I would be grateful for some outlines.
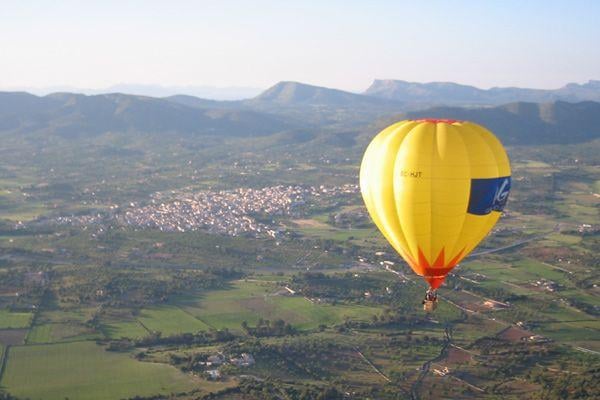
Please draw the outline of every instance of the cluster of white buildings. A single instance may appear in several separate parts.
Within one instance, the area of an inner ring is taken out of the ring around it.
[[[155,228],[164,231],[182,232],[197,230],[205,230],[214,233],[236,236],[242,234],[266,235],[276,237],[282,230],[268,223],[257,221],[256,216],[270,217],[292,215],[309,202],[324,197],[330,197],[342,194],[353,194],[358,192],[358,185],[348,185],[328,187],[300,186],[286,186],[278,185],[259,189],[243,188],[233,190],[192,192],[182,191],[172,191],[169,196],[159,192],[153,196],[151,204],[143,207],[132,206],[116,216],[120,224],[137,227]]]
[[[597,233],[600,229],[600,227],[589,224],[586,224],[584,223],[577,226],[577,232],[582,233]]]
[[[88,227],[95,225],[101,227],[108,224],[155,229],[168,232],[179,232],[203,230],[213,233],[235,236],[246,234],[276,237],[285,230],[278,226],[270,219],[279,216],[299,216],[303,214],[303,207],[342,195],[355,195],[360,191],[357,184],[346,184],[339,186],[286,186],[282,185],[266,187],[258,189],[248,188],[241,188],[233,190],[212,190],[194,191],[190,189],[174,190],[167,192],[157,192],[152,195],[149,204],[143,206],[137,203],[130,203],[126,206],[111,205],[106,213],[98,213],[55,217],[50,222],[64,225],[71,225]],[[48,223],[47,219],[36,223]]]
[[[52,222],[62,225],[87,226],[104,223],[106,219],[106,215],[100,214],[86,214],[88,215],[66,216],[60,216],[53,219]]]
[[[557,291],[559,289],[559,285],[556,282],[542,278],[539,278],[541,279],[532,282],[531,285],[548,291],[553,292]]]
[[[251,353],[243,353],[239,356],[233,356],[228,359],[224,354],[218,352],[218,354],[209,356],[206,361],[197,362],[195,365],[201,368],[208,367],[213,369],[205,370],[206,375],[211,379],[220,379],[222,376],[221,372],[218,368],[223,365],[230,364],[239,367],[249,367],[255,364],[255,360]]]

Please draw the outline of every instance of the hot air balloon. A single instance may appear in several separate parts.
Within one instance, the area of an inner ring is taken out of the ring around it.
[[[391,245],[418,275],[422,276],[430,286],[423,304],[426,309],[437,304],[436,289],[443,283],[446,276],[463,258],[469,254],[488,233],[497,222],[506,203],[511,185],[511,171],[508,157],[501,143],[490,131],[472,122],[453,120],[424,119],[400,121],[384,129],[370,143],[364,155],[360,170],[360,187],[364,202],[374,222]]]

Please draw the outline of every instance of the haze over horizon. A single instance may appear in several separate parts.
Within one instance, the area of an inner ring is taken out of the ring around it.
[[[398,79],[415,82],[449,81],[483,88],[507,86],[554,89],[571,82],[582,83],[599,78],[600,55],[594,50],[600,30],[594,19],[600,9],[600,4],[586,1],[562,2],[546,1],[489,3],[455,2],[451,4],[437,1],[419,5],[406,2],[331,2],[325,5],[315,2],[287,5],[266,1],[250,4],[234,0],[219,3],[180,1],[168,6],[155,1],[142,2],[134,0],[126,2],[107,1],[100,4],[65,1],[58,4],[45,1],[26,4],[14,1],[5,2],[0,20],[0,89],[64,87],[102,89],[121,84],[172,87],[233,87],[265,89],[279,81],[293,81],[357,92],[364,91],[374,79]]]
[[[102,88],[83,88],[61,85],[42,87],[28,87],[24,86],[8,87],[0,87],[0,91],[15,92],[25,92],[40,96],[44,96],[49,94],[66,92],[90,95],[113,93],[120,93],[161,98],[177,95],[187,95],[205,99],[218,100],[240,100],[249,99],[259,95],[275,85],[285,82],[298,83],[304,85],[311,85],[304,82],[282,80],[274,83],[265,88],[237,86],[220,87],[207,85],[172,86],[157,84],[120,83]],[[410,84],[423,85],[438,83],[445,83],[469,86],[477,89],[488,90],[483,88],[469,85],[459,82],[444,82],[440,81],[426,82],[412,82],[391,78],[375,78],[370,86],[360,90],[348,92],[360,94],[370,94],[369,89],[378,81],[403,81]],[[549,90],[557,90],[573,84],[584,85],[598,80],[590,79],[582,82],[566,82],[559,87],[547,89],[543,88],[518,87],[518,89]],[[512,87],[493,86],[489,88],[517,88]],[[340,89],[333,87],[325,87],[329,89]]]

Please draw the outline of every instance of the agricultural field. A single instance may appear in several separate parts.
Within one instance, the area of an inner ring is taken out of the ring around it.
[[[73,322],[61,323],[37,324],[32,326],[27,336],[26,341],[29,344],[33,344],[50,343],[72,341],[89,340],[101,339],[103,336],[91,328],[84,325]]]
[[[29,330],[24,328],[22,329],[6,329],[0,330],[0,345],[19,345],[24,343],[28,334]]]
[[[76,342],[76,343],[10,347],[6,369],[0,384],[16,396],[25,398],[36,399],[62,400],[66,397],[80,399],[121,398],[137,395],[143,396],[188,391],[197,386],[194,378],[184,374],[169,366],[162,364],[145,363],[136,361],[126,354],[107,352],[101,347],[92,342]]]
[[[298,229],[298,232],[309,237],[315,238],[336,240],[337,241],[358,240],[372,237],[372,236],[378,232],[374,229],[347,229],[337,228],[330,226],[314,226],[309,226]]]
[[[150,332],[137,320],[132,320],[128,319],[120,320],[113,319],[111,320],[104,321],[101,330],[107,336],[105,337],[112,339],[129,338],[134,339],[146,337]]]
[[[0,329],[8,329],[27,328],[30,324],[34,313],[26,312],[14,312],[6,310],[0,310]]]
[[[165,335],[170,335],[188,332],[194,332],[207,330],[211,327],[206,323],[180,308],[175,306],[166,305],[162,306],[142,309],[137,319],[142,326],[150,332],[160,332]]]
[[[259,319],[281,319],[300,329],[314,329],[321,325],[330,325],[340,323],[347,319],[360,320],[368,320],[372,315],[376,315],[381,312],[377,308],[359,305],[341,304],[332,305],[328,304],[318,304],[313,300],[297,295],[292,295],[280,285],[275,285],[269,282],[239,281],[232,283],[231,288],[226,290],[207,292],[204,296],[196,297],[191,296],[177,299],[177,303],[188,313],[193,315],[213,328],[218,329],[228,328],[234,330],[240,330],[243,321],[253,325],[257,323]]]

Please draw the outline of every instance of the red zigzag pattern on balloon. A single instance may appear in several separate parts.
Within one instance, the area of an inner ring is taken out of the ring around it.
[[[442,248],[438,255],[433,263],[429,262],[423,253],[420,247],[418,247],[418,261],[409,256],[406,258],[413,269],[416,272],[420,273],[433,289],[437,289],[444,281],[446,276],[456,265],[466,249],[464,248],[453,258],[446,263],[445,262],[445,248]]]

